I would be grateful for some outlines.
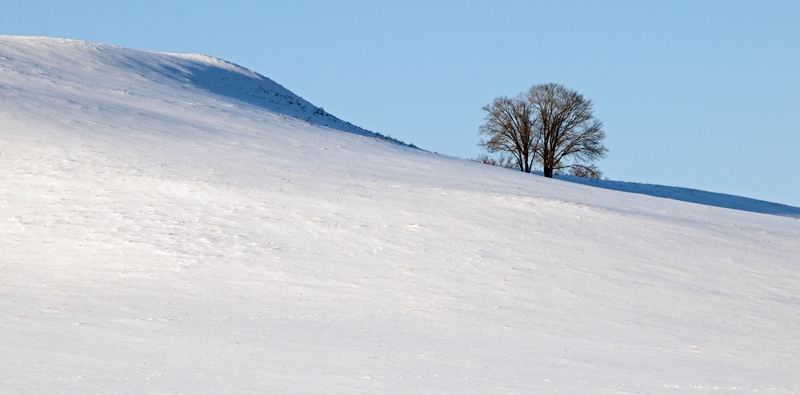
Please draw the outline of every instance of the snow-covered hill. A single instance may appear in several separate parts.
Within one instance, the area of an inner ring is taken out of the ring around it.
[[[0,37],[0,393],[615,393],[702,394],[797,393],[800,389],[800,220],[632,194],[538,177],[429,153],[382,140],[320,111],[270,80],[229,63],[197,55],[161,54],[59,39]]]
[[[138,98],[171,100],[199,90],[218,98],[236,103],[242,102],[277,113],[301,119],[313,124],[358,134],[392,140],[379,134],[368,131],[341,120],[296,95],[268,78],[229,62],[203,55],[191,54],[168,54],[129,50],[112,46],[73,40],[33,37],[5,37],[4,42],[5,50],[0,60],[10,82],[18,82],[5,87],[12,95],[19,90],[57,101],[63,100],[67,103],[102,112],[106,107],[124,106]],[[69,102],[69,97],[61,97],[62,90],[55,87],[68,88],[73,98],[82,100]],[[41,81],[31,86],[24,84],[32,77]],[[194,105],[204,105],[198,101]]]
[[[678,200],[687,202],[759,213],[783,216],[796,218],[800,218],[800,207],[796,207],[733,195],[705,191],[686,188],[629,182],[592,179],[563,175],[556,175],[556,178],[576,183],[614,190]]]

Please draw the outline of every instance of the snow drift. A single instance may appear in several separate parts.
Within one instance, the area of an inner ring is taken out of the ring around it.
[[[541,178],[437,155],[391,143],[326,114],[270,80],[232,64],[199,55],[161,54],[67,40],[0,36],[0,356],[0,387],[9,392],[54,393],[662,393],[794,393],[800,389],[800,258],[800,223],[797,219],[682,202]]]

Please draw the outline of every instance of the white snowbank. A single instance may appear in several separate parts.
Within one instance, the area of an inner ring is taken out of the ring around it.
[[[268,79],[229,63],[196,55],[161,54],[59,39],[0,36],[0,388],[11,393],[617,393],[701,394],[716,393],[796,393],[800,388],[800,223],[797,219],[746,212],[613,191],[532,176],[423,152],[369,137],[312,125],[291,116],[311,106]],[[256,98],[259,85],[275,93]]]

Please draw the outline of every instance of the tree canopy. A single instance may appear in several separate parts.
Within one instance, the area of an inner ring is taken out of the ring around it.
[[[566,171],[573,175],[584,177],[599,178],[602,174],[593,162],[604,157],[607,151],[603,143],[606,134],[602,129],[602,122],[593,117],[593,103],[577,92],[566,88],[561,84],[550,83],[531,86],[529,90],[512,98],[501,96],[482,108],[486,113],[485,123],[480,127],[479,132],[484,137],[479,144],[489,152],[511,160],[522,172],[531,172],[534,163],[541,164],[545,177],[552,177],[555,172]]]

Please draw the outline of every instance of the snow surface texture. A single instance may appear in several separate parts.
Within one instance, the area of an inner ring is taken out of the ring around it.
[[[256,75],[228,63],[197,55],[160,54],[59,39],[0,37],[0,393],[414,393],[788,394],[800,392],[800,220],[682,202],[547,179],[424,152],[371,137],[316,126],[284,114],[299,103],[287,90],[270,102],[242,101]],[[230,73],[246,76],[240,91]]]

